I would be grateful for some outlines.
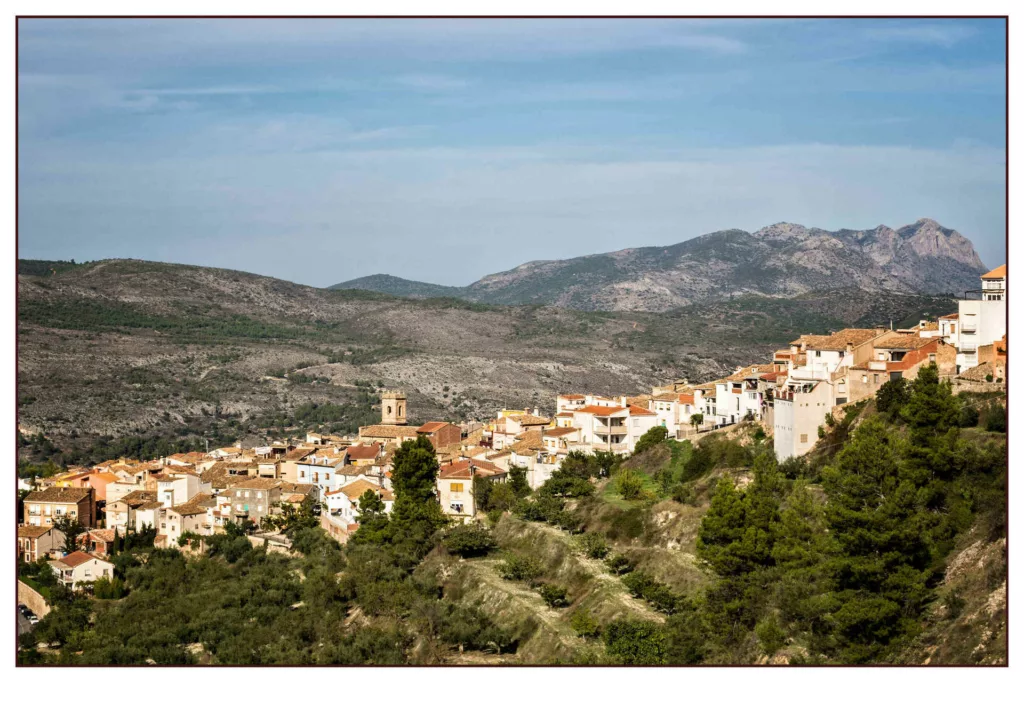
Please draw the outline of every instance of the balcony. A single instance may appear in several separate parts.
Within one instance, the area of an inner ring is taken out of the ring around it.
[[[612,424],[608,424],[598,421],[595,427],[595,433],[605,435],[627,435],[627,427],[624,423]]]

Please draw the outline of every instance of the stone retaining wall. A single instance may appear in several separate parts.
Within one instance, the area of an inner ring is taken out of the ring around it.
[[[17,601],[25,605],[40,618],[44,617],[50,612],[50,608],[41,594],[22,581],[18,579]]]

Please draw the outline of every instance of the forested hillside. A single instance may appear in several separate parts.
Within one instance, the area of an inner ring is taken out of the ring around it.
[[[343,549],[314,527],[311,513],[292,513],[279,524],[294,538],[295,558],[254,549],[240,531],[207,537],[205,556],[154,550],[144,537],[121,545],[114,582],[97,585],[98,600],[70,596],[46,580],[46,567],[22,566],[22,575],[48,591],[55,609],[22,641],[18,659],[25,663],[397,664],[401,663],[836,664],[902,663],[998,664],[1006,661],[1006,412],[1002,396],[955,395],[926,367],[912,384],[898,381],[830,423],[816,450],[802,459],[776,464],[769,439],[755,423],[690,444],[666,441],[663,429],[652,429],[628,461],[573,453],[542,488],[533,493],[515,468],[506,484],[476,483],[476,499],[488,516],[480,523],[453,527],[444,520],[433,494],[437,462],[426,439],[403,443],[394,460],[395,507],[389,518],[372,490],[361,499],[361,527]]]

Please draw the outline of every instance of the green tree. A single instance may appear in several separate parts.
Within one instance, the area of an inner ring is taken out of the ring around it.
[[[393,457],[392,478],[395,494],[395,503],[390,519],[388,538],[392,545],[405,554],[410,563],[419,561],[428,551],[431,536],[446,523],[446,519],[435,496],[435,487],[438,470],[438,464],[433,446],[427,438],[421,435],[415,440],[406,441],[398,448]]]
[[[570,618],[570,624],[577,635],[585,639],[592,638],[599,636],[601,631],[600,623],[590,610],[582,607],[578,607]]]
[[[521,498],[527,496],[532,492],[527,479],[527,470],[524,466],[511,465],[508,470],[507,482],[516,497]]]
[[[691,415],[690,420],[690,424],[695,428],[699,428],[703,424],[704,418],[704,414],[698,412]]]
[[[650,429],[638,439],[633,451],[634,455],[639,454],[665,441],[669,432],[665,426],[655,426]]]
[[[66,551],[73,551],[80,548],[79,537],[86,532],[86,528],[80,521],[77,516],[73,516],[68,514],[53,517],[53,527],[64,536]]]
[[[626,500],[638,500],[644,496],[644,488],[645,482],[643,477],[639,472],[631,470],[623,470],[614,479],[616,489],[621,497]]]
[[[910,389],[909,384],[906,380],[898,379],[886,382],[876,391],[875,399],[878,410],[891,418],[895,418],[909,401],[910,397]]]
[[[442,540],[446,550],[450,553],[466,557],[473,557],[485,555],[496,548],[497,544],[491,532],[479,525],[469,524],[454,527],[445,534]]]
[[[664,631],[656,624],[648,621],[625,619],[611,621],[604,629],[603,636],[607,652],[618,661],[626,665],[649,665],[664,664],[666,659],[666,647]]]

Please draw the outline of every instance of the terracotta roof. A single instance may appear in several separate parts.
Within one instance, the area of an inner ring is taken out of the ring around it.
[[[560,428],[555,428],[546,430],[541,434],[545,437],[556,437],[565,436],[571,434],[580,432],[579,428],[567,427],[562,427]]]
[[[357,480],[338,489],[348,497],[351,501],[357,501],[366,491],[371,490],[378,494],[384,500],[390,500],[394,497],[390,492],[367,480]]]
[[[981,276],[984,279],[994,279],[1005,278],[1007,275],[1007,266],[1008,265],[1004,264],[996,268]]]
[[[113,542],[115,535],[115,530],[112,528],[106,529],[92,529],[83,534],[94,540],[97,540],[105,542]]]
[[[438,478],[449,479],[467,479],[471,478],[472,460],[468,459],[455,461],[440,468]]]
[[[626,410],[626,407],[618,406],[613,407],[603,406],[591,405],[577,410],[577,413],[582,413],[593,414],[599,416],[609,416]]]
[[[418,426],[373,425],[359,428],[359,437],[382,438],[396,438],[406,436],[416,438]]]
[[[171,507],[170,510],[183,516],[196,515],[206,513],[207,509],[216,506],[216,499],[209,494],[199,494],[188,501],[182,504]]]
[[[628,407],[630,415],[635,416],[652,416],[657,414],[652,411],[642,407],[636,405],[630,404]]]
[[[874,346],[879,349],[902,349],[911,350],[918,349],[938,339],[937,337],[922,338],[915,335],[890,334],[879,340]]]
[[[252,478],[232,484],[231,488],[255,489],[270,490],[279,487],[281,483],[279,480],[268,478]]]
[[[806,350],[824,350],[833,351],[846,349],[848,343],[856,347],[876,337],[876,331],[872,329],[863,329],[850,328],[841,330],[830,335],[803,335],[789,344],[800,345],[806,342]]]
[[[426,434],[433,433],[450,424],[449,422],[439,421],[430,421],[417,428],[417,433]]]
[[[344,451],[350,458],[362,460],[369,459],[376,459],[380,454],[380,450],[379,445],[354,445],[349,447]]]
[[[954,320],[958,319],[959,315],[959,313],[950,313],[952,314],[945,315],[938,318],[940,320]]]
[[[42,491],[30,493],[24,500],[28,502],[69,503],[77,503],[89,498],[93,491],[91,488],[65,488],[53,486]]]
[[[18,527],[18,537],[37,538],[52,530],[53,526],[41,526],[23,525]]]
[[[284,454],[282,458],[289,461],[297,461],[302,459],[316,451],[314,448],[296,448],[290,450]]]
[[[136,505],[157,498],[157,492],[140,489],[130,492],[121,498],[119,501],[129,505]]]
[[[556,414],[556,417],[572,417],[574,412],[570,411],[568,412],[560,412]]]
[[[687,394],[679,394],[678,399],[679,403],[686,404],[694,404],[694,395],[691,393]]]
[[[530,414],[524,414],[522,415],[513,415],[506,418],[509,420],[515,421],[524,426],[548,425],[551,421],[549,417],[537,416]]]
[[[581,394],[558,394],[558,398],[574,400],[585,399],[585,395]]]
[[[91,560],[95,559],[108,564],[109,562],[92,554],[81,551],[75,551],[55,562],[61,563],[68,567],[73,568]]]

